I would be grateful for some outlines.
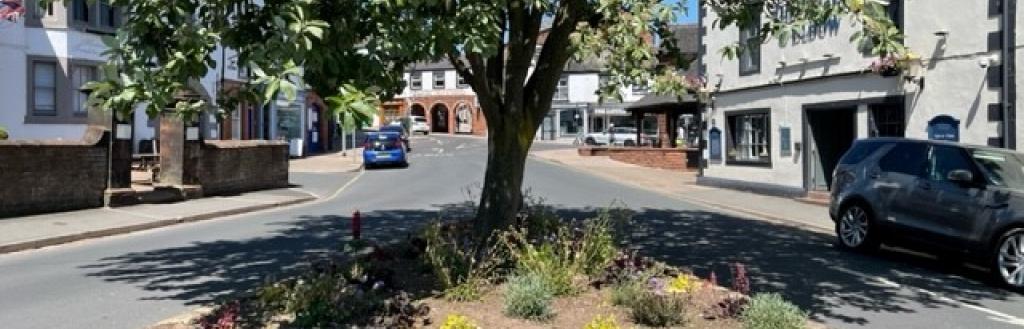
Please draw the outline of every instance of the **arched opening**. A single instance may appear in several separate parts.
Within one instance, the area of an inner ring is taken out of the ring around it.
[[[446,133],[449,132],[448,121],[448,108],[443,104],[437,104],[432,107],[431,112],[431,131],[434,132]]]
[[[411,116],[415,116],[426,117],[426,112],[423,106],[419,104],[413,104],[411,108],[410,113]]]
[[[459,104],[456,108],[455,114],[456,124],[456,133],[472,133],[472,112],[467,104]]]

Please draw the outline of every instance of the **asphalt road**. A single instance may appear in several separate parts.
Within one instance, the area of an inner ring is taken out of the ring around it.
[[[286,273],[304,259],[338,246],[347,236],[347,217],[358,208],[364,215],[366,237],[382,240],[402,237],[433,218],[468,217],[467,202],[473,202],[483,174],[486,143],[478,138],[432,136],[414,138],[410,168],[373,170],[360,174],[293,174],[292,182],[328,199],[297,206],[194,223],[0,256],[0,328],[141,328],[215,299],[263,283],[268,275]],[[1024,296],[989,287],[982,281],[983,273],[972,268],[947,264],[922,256],[892,250],[868,257],[839,251],[832,246],[833,237],[693,205],[662,194],[634,188],[572,171],[565,167],[530,160],[525,181],[532,194],[554,206],[567,217],[585,217],[617,200],[636,211],[633,239],[642,252],[674,264],[689,267],[703,277],[713,270],[724,284],[728,284],[728,263],[746,263],[755,291],[778,291],[827,325],[838,328],[1024,328]],[[562,147],[541,143],[534,148]]]

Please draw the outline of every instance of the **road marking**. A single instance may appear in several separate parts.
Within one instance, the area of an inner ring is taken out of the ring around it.
[[[919,288],[906,286],[883,277],[871,275],[842,267],[837,266],[833,268],[847,274],[873,280],[883,286],[896,289],[905,289],[917,293],[927,295],[939,301],[955,305],[958,307],[969,309],[987,314],[989,320],[1000,322],[1019,327],[1024,327],[1024,318],[1022,318],[980,306],[963,302],[943,296],[937,293],[927,290]]]
[[[455,149],[462,149],[466,147],[466,144],[464,143],[462,143],[458,145]]]

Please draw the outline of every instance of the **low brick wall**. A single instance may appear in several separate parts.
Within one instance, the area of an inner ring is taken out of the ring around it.
[[[696,160],[699,158],[699,150],[693,149],[663,148],[621,147],[585,147],[578,149],[578,154],[582,156],[608,156],[612,159],[618,161],[648,167],[675,170],[689,170],[698,168]]]
[[[0,140],[0,217],[5,217],[97,207],[102,207],[104,193],[107,183],[107,149],[102,142],[101,134],[81,141]]]
[[[199,181],[202,187],[204,195],[218,195],[235,194],[255,190],[285,187],[289,186],[288,173],[289,160],[287,143],[278,141],[251,141],[226,140],[222,141],[206,141],[202,148],[201,162],[199,166]]]

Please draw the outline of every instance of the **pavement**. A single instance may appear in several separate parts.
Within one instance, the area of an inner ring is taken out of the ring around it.
[[[162,204],[144,204],[113,208],[109,207],[0,219],[0,254],[57,245],[87,239],[96,238],[221,217],[292,205],[317,199],[331,192],[313,188],[309,191],[296,187],[248,192],[230,196],[216,196]],[[337,152],[291,160],[290,172],[296,180],[302,181],[312,173],[340,173],[357,171],[362,167],[358,149],[347,153]]]
[[[347,224],[354,210],[363,212],[364,237],[384,242],[402,239],[435,218],[469,218],[483,178],[487,147],[484,139],[433,135],[414,138],[409,168],[387,168],[351,173],[304,173],[292,175],[296,184],[323,197],[317,200],[295,205],[0,255],[0,326],[7,328],[141,328],[257,287],[270,278],[288,275],[301,267],[304,261],[333,249],[350,239]],[[1024,296],[986,285],[983,273],[974,268],[949,264],[926,255],[889,249],[868,256],[835,249],[833,233],[803,228],[764,216],[722,208],[633,182],[636,176],[610,176],[532,157],[528,160],[524,185],[532,197],[542,199],[565,218],[587,218],[610,204],[623,204],[635,213],[629,233],[634,249],[663,261],[692,269],[696,275],[706,276],[713,270],[727,286],[730,263],[745,263],[754,292],[778,292],[815,318],[833,328],[1024,328]],[[733,208],[754,207],[752,199],[736,199],[727,203]],[[537,144],[536,152],[567,148],[557,145]],[[824,222],[828,219],[789,215],[781,216]],[[669,180],[662,172],[648,171],[647,175]],[[717,195],[707,191],[692,196]],[[770,215],[767,206],[757,211]]]

